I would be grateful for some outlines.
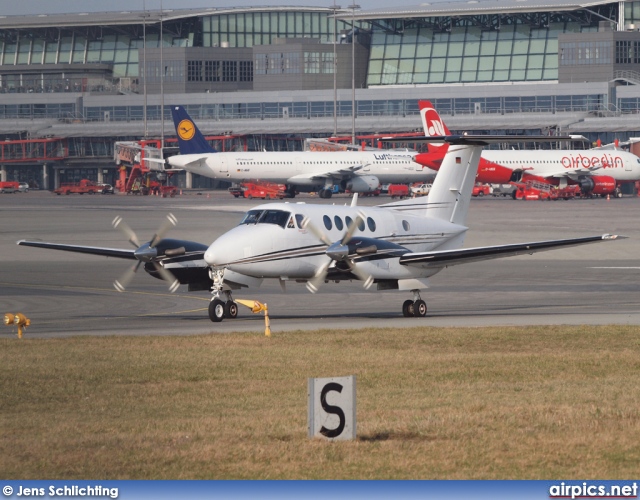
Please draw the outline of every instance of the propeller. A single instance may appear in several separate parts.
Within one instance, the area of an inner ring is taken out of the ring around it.
[[[358,226],[364,222],[364,216],[359,212],[357,217],[350,224],[340,241],[336,242],[331,242],[327,235],[313,224],[308,217],[304,218],[301,225],[303,229],[307,229],[324,243],[328,245],[326,253],[330,260],[319,268],[312,279],[307,282],[306,286],[309,291],[316,293],[326,278],[330,267],[333,262],[338,262],[346,264],[351,272],[364,282],[363,284],[364,288],[369,288],[373,283],[373,277],[369,274],[358,267],[353,260],[351,250],[348,245]],[[372,254],[377,252],[377,248],[374,244],[368,247],[355,249],[355,254],[359,256]]]
[[[169,283],[169,291],[172,293],[178,289],[180,283],[171,272],[164,268],[157,260],[160,257],[167,256],[171,257],[181,255],[185,253],[185,248],[181,247],[173,249],[163,249],[159,255],[157,246],[162,240],[164,236],[170,228],[177,225],[177,218],[172,214],[168,214],[166,219],[157,230],[150,242],[141,245],[135,233],[127,223],[118,215],[112,222],[113,227],[122,231],[129,241],[136,248],[134,255],[138,262],[130,268],[118,279],[114,281],[114,287],[118,292],[123,292],[135,276],[139,268],[143,262],[152,264],[161,278]]]

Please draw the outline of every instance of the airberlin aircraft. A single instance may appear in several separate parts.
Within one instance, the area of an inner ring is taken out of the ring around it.
[[[331,198],[333,185],[338,185],[355,193],[369,193],[375,191],[381,183],[402,183],[423,182],[435,176],[435,172],[413,161],[414,152],[377,150],[336,152],[270,152],[218,152],[209,145],[183,107],[173,105],[172,112],[181,154],[170,157],[167,161],[171,166],[207,177],[236,182],[255,179],[286,184],[290,197],[294,196],[296,186],[303,186],[320,188],[319,194],[320,198]]]
[[[529,180],[536,180],[562,187],[568,184],[578,184],[585,194],[601,195],[614,194],[621,197],[620,184],[640,180],[640,158],[629,152],[618,150],[537,150],[533,151],[513,150],[483,150],[476,181],[486,183],[496,183],[523,182]],[[425,134],[430,137],[451,134],[430,101],[418,101]],[[449,145],[435,145],[429,144],[429,152],[418,154],[414,157],[415,161],[430,168],[437,170]]]

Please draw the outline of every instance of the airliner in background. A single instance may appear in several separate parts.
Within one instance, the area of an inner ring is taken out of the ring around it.
[[[180,154],[169,157],[166,161],[174,168],[178,168],[207,177],[236,182],[255,179],[286,184],[288,194],[293,197],[297,186],[320,188],[319,197],[330,198],[334,184],[355,193],[366,193],[375,191],[382,184],[423,182],[434,178],[436,172],[413,161],[414,151],[374,150],[335,152],[218,152],[211,147],[182,106],[172,106],[172,114],[178,139]]]
[[[632,153],[620,150],[610,150],[594,149],[585,150],[483,150],[476,180],[478,182],[499,184],[513,182],[524,182],[528,180],[542,181],[562,188],[569,184],[579,184],[584,194],[604,195],[611,194],[621,196],[620,184],[640,180],[640,158]],[[418,102],[426,137],[451,134],[430,101],[422,100]],[[415,161],[430,168],[437,170],[449,146],[428,144],[428,151],[414,156]]]

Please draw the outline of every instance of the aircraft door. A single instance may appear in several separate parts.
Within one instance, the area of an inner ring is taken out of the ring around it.
[[[363,169],[361,169],[365,172],[369,172],[371,169],[372,160],[369,159],[365,157],[362,157],[360,160],[360,164],[363,165]]]
[[[228,164],[226,158],[222,155],[220,155],[219,164],[220,168],[220,172],[225,173],[229,172],[228,171]]]

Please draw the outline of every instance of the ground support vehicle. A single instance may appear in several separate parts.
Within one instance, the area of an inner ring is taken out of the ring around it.
[[[105,187],[103,185],[99,185],[87,179],[84,179],[77,183],[62,183],[59,188],[56,189],[52,192],[57,195],[66,194],[64,195],[75,194],[91,194],[102,193],[105,191]]]
[[[493,197],[513,197],[513,193],[518,188],[512,184],[493,184],[491,193]]]
[[[16,181],[17,182],[11,181],[8,181],[4,182],[0,182],[0,193],[15,193],[20,191],[19,186],[20,183]]]
[[[379,189],[375,189],[377,190],[365,192],[363,193],[359,193],[359,196],[365,197],[372,196],[378,196],[381,194],[381,190]],[[352,194],[353,193],[349,190],[348,190],[344,192],[348,194]]]
[[[481,197],[490,195],[492,193],[492,189],[490,185],[486,184],[477,183],[473,188],[472,192],[472,196],[477,197]]]
[[[423,196],[428,195],[430,190],[431,190],[432,184],[428,183],[418,183],[413,185],[412,185],[410,189],[411,195],[413,197]]]
[[[532,181],[515,184],[516,188],[512,195],[514,200],[551,200],[562,199],[567,200],[582,196],[580,186],[576,185],[567,186],[563,188],[559,188],[550,184],[543,183]]]
[[[228,192],[236,198],[243,197],[244,197],[244,189],[239,185],[235,185],[228,188]]]
[[[409,187],[404,184],[389,184],[387,191],[388,195],[392,198],[398,198],[402,199],[409,196]]]
[[[249,199],[257,198],[266,199],[282,199],[286,197],[286,187],[284,184],[280,184],[268,182],[244,182],[239,185],[243,191],[243,197]]]

